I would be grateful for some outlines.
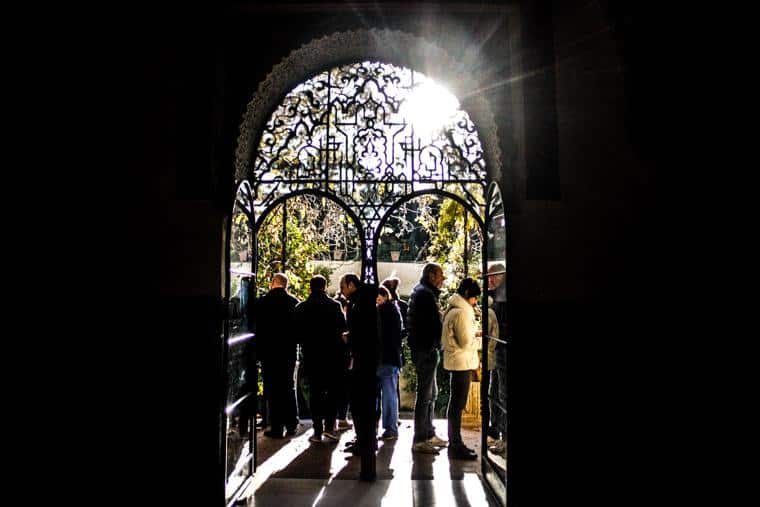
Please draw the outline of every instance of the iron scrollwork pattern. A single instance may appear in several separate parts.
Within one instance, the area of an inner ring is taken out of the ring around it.
[[[252,207],[258,217],[279,198],[294,191],[319,190],[332,195],[355,211],[362,223],[365,236],[364,279],[375,283],[373,246],[380,220],[398,200],[415,192],[430,191],[448,192],[462,197],[476,215],[485,216],[485,189],[488,178],[482,147],[475,127],[465,111],[457,107],[441,127],[434,131],[421,131],[419,117],[409,114],[409,107],[418,88],[432,83],[426,76],[406,68],[378,62],[365,61],[324,71],[293,89],[276,109],[265,126],[248,178],[251,183]]]

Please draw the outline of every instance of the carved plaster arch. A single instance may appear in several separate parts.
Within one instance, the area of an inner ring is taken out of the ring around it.
[[[255,158],[255,151],[268,117],[287,93],[299,84],[326,69],[341,65],[370,59],[398,65],[417,70],[435,80],[446,84],[454,95],[459,98],[462,109],[467,112],[475,126],[482,145],[489,178],[493,181],[500,181],[502,172],[501,155],[496,125],[490,105],[481,95],[467,93],[478,88],[476,82],[470,77],[471,73],[439,47],[421,38],[401,31],[370,29],[363,29],[354,31],[339,32],[314,40],[294,51],[275,66],[258,88],[248,106],[241,125],[236,151],[235,178],[238,183],[250,176],[251,161]]]

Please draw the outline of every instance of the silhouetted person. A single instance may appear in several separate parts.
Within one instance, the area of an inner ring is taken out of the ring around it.
[[[296,327],[299,333],[299,341],[302,345],[302,350],[305,374],[309,381],[310,391],[310,402],[314,433],[310,440],[316,442],[322,442],[322,435],[335,441],[339,439],[335,426],[336,420],[336,402],[341,379],[339,370],[342,365],[342,334],[346,329],[345,318],[340,304],[329,297],[326,292],[327,280],[319,274],[310,280],[310,296],[296,307]]]
[[[435,403],[438,393],[436,372],[440,358],[439,355],[442,325],[440,306],[438,299],[445,278],[441,266],[435,263],[429,263],[424,266],[420,281],[413,289],[410,299],[407,317],[408,343],[417,374],[417,394],[415,406],[415,412],[413,452],[438,454],[436,447],[445,447],[448,442],[436,436],[433,423]]]
[[[402,341],[407,338],[408,332],[406,328],[406,322],[408,310],[408,304],[400,298],[398,291],[398,287],[400,283],[400,279],[396,277],[388,277],[381,282],[381,285],[387,288],[390,294],[392,300],[397,306],[402,318]],[[398,410],[401,411],[400,398],[400,389],[397,387]],[[403,368],[405,360],[402,347],[401,363],[399,367]]]
[[[500,410],[496,404],[499,403],[498,395],[499,391],[498,382],[498,378],[494,371],[496,362],[495,353],[498,342],[494,338],[498,339],[500,337],[499,322],[493,307],[493,298],[489,295],[487,299],[488,305],[488,329],[486,338],[488,351],[488,358],[487,367],[490,377],[488,402],[489,410],[489,425],[487,429],[487,435],[489,450],[498,454],[503,454],[506,448],[506,442],[502,439],[497,439],[500,432],[499,423],[503,418],[493,416],[502,414],[496,412]],[[492,437],[497,434],[497,438]]]
[[[381,283],[381,285],[387,288],[391,296],[391,300],[395,302],[398,307],[402,318],[402,322],[405,323],[406,321],[408,310],[408,304],[400,298],[398,291],[398,287],[400,283],[400,279],[396,277],[391,277],[384,279]],[[402,338],[406,336],[407,332],[405,326],[402,332]]]
[[[381,364],[376,373],[380,381],[382,404],[381,412],[384,432],[381,437],[384,440],[393,440],[398,438],[398,386],[399,370],[401,366],[401,342],[402,328],[401,315],[397,306],[391,299],[390,293],[386,287],[382,286],[378,289],[377,303],[382,349]]]
[[[254,316],[256,327],[256,341],[258,355],[261,361],[264,386],[264,395],[269,405],[269,421],[272,428],[263,435],[275,438],[282,438],[284,428],[289,436],[295,435],[298,424],[296,396],[294,380],[294,372],[297,352],[296,331],[293,325],[295,314],[295,308],[299,301],[287,292],[288,282],[286,275],[278,273],[273,276],[268,293],[256,302]]]
[[[490,373],[489,390],[489,399],[497,402],[501,407],[506,408],[507,393],[506,370],[507,350],[505,344],[500,342],[507,340],[507,312],[506,279],[505,264],[497,263],[489,267],[488,273],[502,273],[488,276],[488,293],[493,300],[492,308],[498,321],[499,341],[493,347],[493,368]],[[496,440],[497,447],[494,452],[501,453],[506,446],[505,442],[506,436],[506,413],[492,402],[490,408],[490,424],[487,435]]]
[[[401,315],[401,323],[402,327],[401,332],[401,339],[402,343],[401,350],[401,367],[403,368],[405,361],[403,343],[407,336],[406,321],[406,316],[409,306],[398,294],[398,287],[401,282],[397,277],[391,276],[379,283],[391,293],[391,300],[395,303]],[[398,401],[398,411],[401,412],[401,392],[400,388],[396,388],[396,398]]]
[[[380,362],[381,346],[378,330],[378,321],[376,305],[377,287],[362,283],[354,273],[347,273],[340,280],[341,292],[350,300],[347,311],[348,341],[352,357],[351,382],[351,407],[357,438],[356,444],[361,460],[360,480],[371,481],[376,480],[376,466],[375,451],[377,447],[376,436],[376,409],[375,405],[377,381],[376,372]]]
[[[339,379],[340,387],[337,394],[336,404],[337,414],[337,427],[338,431],[344,431],[352,428],[353,426],[347,419],[350,397],[350,380],[349,373],[350,353],[345,334],[340,347],[340,352],[341,362],[338,367],[339,371]],[[345,317],[348,305],[348,300],[339,290],[335,295],[334,300],[340,303],[342,311]]]
[[[466,447],[461,436],[461,416],[467,402],[473,372],[479,365],[477,332],[474,308],[481,290],[477,282],[471,278],[466,278],[460,283],[456,293],[449,300],[444,317],[441,341],[443,350],[443,368],[450,372],[450,396],[447,410],[449,447],[448,458],[473,460],[477,458],[475,451]]]

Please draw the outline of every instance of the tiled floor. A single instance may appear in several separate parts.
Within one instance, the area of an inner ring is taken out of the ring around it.
[[[387,442],[380,441],[377,456],[377,482],[367,483],[358,481],[359,458],[343,452],[346,443],[355,437],[353,430],[344,431],[339,442],[312,443],[307,440],[312,435],[311,422],[305,422],[295,437],[281,440],[268,439],[259,434],[259,466],[253,480],[245,491],[246,501],[239,504],[251,507],[274,506],[278,507],[305,506],[319,507],[388,506],[396,507],[415,506],[484,506],[499,505],[490,499],[481,481],[479,461],[449,460],[446,449],[442,449],[438,456],[411,453],[413,426],[412,420],[402,420],[398,440]],[[479,451],[480,431],[463,430],[463,437],[467,445]],[[439,419],[434,422],[439,436],[447,438],[446,419]]]

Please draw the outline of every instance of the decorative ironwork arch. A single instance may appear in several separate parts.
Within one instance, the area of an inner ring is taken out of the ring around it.
[[[500,181],[502,172],[502,156],[494,115],[488,102],[478,90],[482,90],[482,83],[478,82],[479,70],[486,65],[476,57],[462,63],[450,57],[446,51],[422,38],[402,31],[383,29],[361,29],[352,31],[338,32],[313,40],[292,52],[273,68],[258,88],[248,105],[241,124],[236,151],[235,173],[237,182],[249,177],[251,164],[265,124],[271,113],[290,90],[325,69],[339,66],[349,62],[371,60],[393,63],[412,69],[423,70],[427,76],[439,82],[446,82],[453,94],[457,96],[477,127],[484,151],[484,158],[490,178],[495,181]]]
[[[255,222],[255,230],[258,231],[268,216],[272,212],[281,204],[285,203],[290,199],[302,195],[311,195],[326,198],[340,207],[349,217],[359,233],[360,252],[365,252],[366,248],[364,234],[361,220],[352,209],[333,194],[317,189],[303,189],[288,193],[280,196],[270,204],[266,208],[261,215],[259,215]],[[362,255],[362,262],[363,264],[366,256]]]
[[[451,199],[459,203],[465,209],[465,213],[469,213],[476,221],[481,231],[486,231],[486,225],[483,217],[473,210],[469,203],[461,197],[455,194],[449,192],[437,190],[422,190],[404,196],[397,200],[386,212],[378,224],[377,230],[381,232],[387,221],[393,216],[395,211],[399,209],[405,204],[417,198],[427,195],[433,195]],[[378,252],[378,242],[373,243],[373,258],[376,259]],[[486,212],[490,206],[486,205]]]
[[[405,107],[414,102],[413,96],[422,88],[434,86],[429,78],[410,69],[380,62],[363,61],[326,70],[294,88],[272,113],[262,133],[253,165],[247,174],[252,193],[251,210],[253,215],[260,216],[286,196],[297,192],[314,191],[331,197],[358,217],[363,235],[362,271],[364,280],[376,282],[376,237],[384,218],[399,200],[412,194],[437,193],[457,196],[482,224],[485,216],[487,175],[483,151],[475,126],[467,113],[456,105],[435,131],[419,132],[419,118],[413,118]]]

